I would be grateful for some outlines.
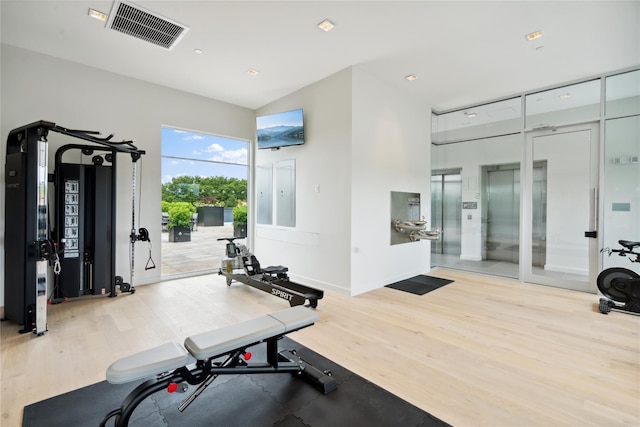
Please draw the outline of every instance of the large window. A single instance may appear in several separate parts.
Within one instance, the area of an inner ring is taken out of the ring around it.
[[[182,275],[214,271],[220,267],[220,261],[224,253],[225,241],[216,239],[234,236],[239,226],[232,215],[239,210],[247,208],[248,142],[245,141],[167,127],[162,127],[162,212],[159,212],[159,220],[162,216],[162,276]],[[185,230],[181,238],[176,240],[172,233],[174,221],[172,211],[177,218],[180,211],[188,209],[190,218],[189,230]],[[246,234],[247,225],[243,226]]]

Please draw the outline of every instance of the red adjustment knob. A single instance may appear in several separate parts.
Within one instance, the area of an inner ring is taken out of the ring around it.
[[[167,392],[169,393],[173,393],[177,391],[178,387],[178,384],[176,383],[170,383],[167,388]]]
[[[244,355],[243,356],[246,361],[250,360],[252,357],[252,353],[250,352],[244,352]]]

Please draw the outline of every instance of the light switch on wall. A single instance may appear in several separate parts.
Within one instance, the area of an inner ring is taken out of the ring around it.
[[[320,192],[320,187],[317,183],[314,187],[315,192],[318,193]]]

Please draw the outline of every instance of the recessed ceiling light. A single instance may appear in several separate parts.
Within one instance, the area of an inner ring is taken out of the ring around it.
[[[103,22],[106,22],[108,15],[102,12],[89,8],[88,12],[89,16],[95,19],[97,19]]]
[[[570,97],[572,95],[569,93],[564,93],[560,95],[559,96],[560,99],[565,99]]]
[[[470,118],[473,118],[477,116],[477,113],[472,112],[466,113],[465,111],[465,115]]]
[[[334,28],[335,26],[335,24],[329,20],[327,19],[325,19],[317,25],[320,29],[326,32],[327,32]]]
[[[194,53],[198,54],[202,54],[203,53],[202,49],[200,49],[196,48],[195,50],[194,48]]]
[[[249,75],[254,76],[258,75],[260,72],[257,70],[253,69],[249,69],[247,72]]]
[[[409,81],[413,81],[417,79],[417,76],[415,74],[412,74],[405,76],[405,79]]]
[[[542,37],[543,34],[541,30],[539,30],[528,34],[525,36],[527,40],[532,41],[541,37]]]

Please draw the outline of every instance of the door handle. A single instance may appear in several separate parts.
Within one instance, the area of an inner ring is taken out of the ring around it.
[[[589,221],[589,227],[592,231],[585,231],[584,236],[588,238],[597,238],[598,218],[598,189],[599,188],[595,187],[590,190],[590,197],[591,211]]]

